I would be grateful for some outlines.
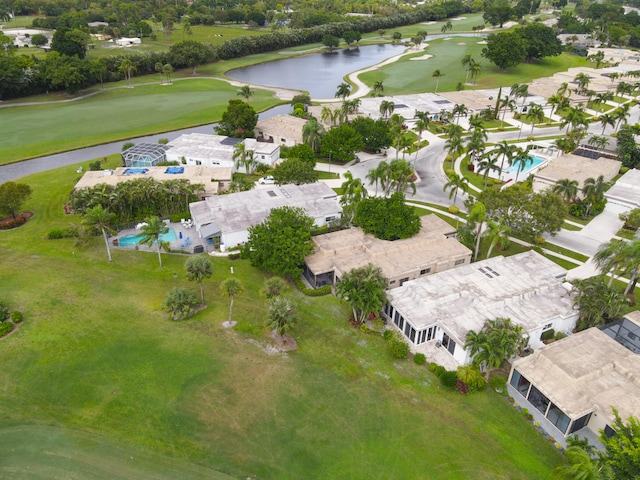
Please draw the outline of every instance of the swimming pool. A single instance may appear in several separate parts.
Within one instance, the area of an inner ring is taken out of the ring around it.
[[[140,174],[144,174],[148,173],[149,170],[145,168],[127,168],[123,173],[123,174],[128,175]]]
[[[119,239],[119,246],[124,247],[128,247],[137,245],[144,237],[144,235],[129,235]],[[176,234],[173,229],[169,229],[167,233],[160,235],[160,240],[164,242],[172,242],[177,240]]]
[[[533,155],[530,155],[533,160],[531,163],[527,163],[523,170],[520,173],[521,178],[526,178],[526,174],[530,171],[539,166],[543,163],[547,161],[547,159]],[[516,174],[518,170],[518,165],[512,165],[503,170],[503,174]]]
[[[168,167],[165,171],[164,173],[167,174],[183,174],[184,172],[184,167]]]

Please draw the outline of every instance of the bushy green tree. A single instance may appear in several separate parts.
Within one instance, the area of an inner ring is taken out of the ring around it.
[[[364,146],[363,138],[358,134],[354,128],[347,124],[342,124],[333,128],[321,137],[321,154],[325,157],[345,163],[353,160],[356,152],[361,150]]]
[[[512,67],[517,65],[525,60],[527,53],[527,47],[524,39],[517,32],[504,32],[496,34],[491,34],[487,39],[487,45],[482,51],[482,56],[486,58],[497,66],[501,71],[505,71],[508,67]]]
[[[240,138],[254,137],[254,130],[258,120],[258,115],[250,104],[238,99],[229,100],[227,108],[223,114],[220,122],[215,128],[217,134],[222,135]]]
[[[389,147],[392,143],[389,124],[382,118],[375,120],[369,117],[359,117],[350,122],[350,124],[363,139],[363,149],[370,152],[376,152]]]
[[[290,159],[295,158],[303,161],[310,164],[311,166],[315,168],[316,162],[315,154],[313,150],[309,145],[305,144],[298,144],[288,149],[285,155],[280,154],[282,158],[286,158]]]
[[[371,233],[376,237],[385,240],[394,240],[411,237],[419,232],[421,225],[420,218],[413,208],[404,203],[405,197],[400,191],[387,198],[377,197],[371,197],[363,199],[359,202],[356,208],[356,213],[354,217],[354,223],[360,227],[367,233]]]
[[[305,257],[313,252],[313,245],[311,241],[311,228],[314,222],[303,209],[286,206],[273,209],[264,222],[249,228],[249,237],[242,250],[243,257],[248,258],[253,266],[257,266],[277,275],[285,276],[296,278],[301,272]]]
[[[9,181],[0,185],[0,214],[13,217],[15,219],[18,212],[22,205],[30,196],[32,192],[30,185]]]
[[[66,56],[75,56],[80,59],[84,59],[86,54],[86,46],[89,42],[89,36],[84,32],[76,28],[73,29],[65,27],[61,27],[56,30],[52,38],[51,47],[52,50]]]
[[[313,183],[318,180],[318,174],[311,163],[305,161],[298,158],[288,158],[288,159],[278,164],[273,172],[273,178],[278,185],[292,183],[298,185],[302,184]]]
[[[625,124],[621,126],[617,134],[617,143],[616,152],[620,161],[622,161],[623,166],[630,168],[635,168],[640,166],[640,149],[635,140],[635,133],[633,127]]]
[[[529,62],[540,59],[544,57],[557,56],[561,54],[563,50],[561,41],[557,37],[556,33],[552,28],[540,23],[534,22],[516,31],[525,40],[526,48],[526,60]]]

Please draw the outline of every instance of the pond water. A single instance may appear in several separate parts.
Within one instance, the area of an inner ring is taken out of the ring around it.
[[[326,99],[333,98],[339,84],[343,82],[345,76],[356,71],[375,65],[393,56],[401,54],[408,48],[404,45],[382,44],[380,45],[369,45],[356,48],[340,49],[333,52],[324,52],[298,56],[250,66],[225,72],[227,76],[235,80],[268,86],[288,88],[308,91],[311,97],[315,99]],[[460,36],[469,37],[469,33],[462,34],[430,35],[425,38],[425,42],[439,38]],[[487,36],[483,33],[480,37]]]
[[[401,54],[407,47],[400,45],[383,44],[336,50],[332,52],[325,52],[289,58],[228,71],[226,75],[235,80],[262,85],[295,89],[308,91],[311,97],[325,99],[334,97],[338,85],[343,82],[346,75],[353,72],[376,64],[395,55]]]

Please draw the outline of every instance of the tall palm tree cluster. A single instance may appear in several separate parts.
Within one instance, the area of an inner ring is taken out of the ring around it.
[[[366,176],[370,185],[375,185],[376,195],[378,191],[378,185],[380,185],[383,195],[387,197],[396,192],[403,192],[409,187],[414,195],[416,191],[414,171],[411,165],[407,160],[397,159],[390,162],[381,161],[376,168],[370,170]]]
[[[467,333],[465,344],[473,358],[473,363],[485,372],[486,378],[488,378],[491,371],[500,367],[504,361],[513,357],[526,345],[526,340],[523,336],[523,330],[522,326],[514,325],[509,318],[487,319],[482,329],[478,332],[471,330]]]
[[[143,178],[119,183],[114,186],[103,184],[99,184],[94,187],[76,190],[71,193],[69,203],[74,212],[82,214],[94,207],[99,206],[115,215],[114,223],[125,223],[140,220],[148,216],[157,215],[165,216],[187,212],[189,203],[198,200],[197,193],[203,190],[203,184],[190,184],[188,180],[182,179],[159,182],[151,178]]]

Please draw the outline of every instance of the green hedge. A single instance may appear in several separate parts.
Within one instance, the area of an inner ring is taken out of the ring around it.
[[[331,286],[327,285],[316,289],[311,288],[307,288],[302,279],[298,278],[295,281],[297,288],[303,293],[308,296],[314,297],[323,296],[327,295],[331,293]]]
[[[0,337],[4,336],[11,332],[14,328],[14,324],[10,322],[3,322],[5,323],[0,323]]]

